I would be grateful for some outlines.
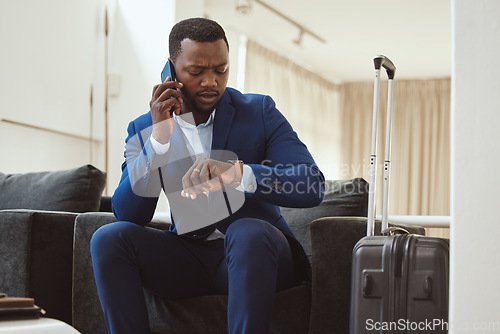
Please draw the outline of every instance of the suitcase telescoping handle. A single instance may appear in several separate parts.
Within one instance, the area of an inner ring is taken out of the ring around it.
[[[390,163],[391,141],[392,110],[393,90],[393,82],[396,68],[391,60],[383,55],[379,55],[374,58],[375,74],[374,91],[372,134],[370,163],[369,184],[368,213],[367,226],[367,235],[370,236],[374,235],[375,217],[375,205],[377,164],[377,136],[379,105],[380,81],[380,71],[382,66],[386,70],[388,77],[387,125],[386,130],[384,173],[383,203],[382,210],[382,225],[381,229],[384,230],[388,228],[388,203],[390,179]]]
[[[384,67],[386,69],[388,77],[391,80],[395,79],[394,78],[396,68],[390,59],[382,55],[381,55],[374,57],[374,65],[376,70],[380,70],[381,67]]]

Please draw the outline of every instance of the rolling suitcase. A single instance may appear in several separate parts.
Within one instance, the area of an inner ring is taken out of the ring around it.
[[[350,334],[373,333],[448,333],[449,255],[449,240],[409,234],[401,228],[388,228],[388,201],[390,174],[390,153],[393,82],[396,68],[389,59],[383,56],[378,56],[374,58],[375,72],[372,141],[370,165],[367,235],[358,242],[353,250],[350,317]],[[382,224],[382,236],[374,236],[376,167],[377,129],[380,71],[383,66],[389,78],[388,89],[387,129],[385,148],[384,177]]]

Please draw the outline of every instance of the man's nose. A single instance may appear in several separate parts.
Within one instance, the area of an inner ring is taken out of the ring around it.
[[[204,87],[213,87],[217,86],[217,82],[215,73],[207,73],[207,74],[203,76],[201,84]]]

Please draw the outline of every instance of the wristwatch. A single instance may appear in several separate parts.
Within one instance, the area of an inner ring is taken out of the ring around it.
[[[235,175],[235,179],[238,179],[237,183],[238,182],[239,184],[243,175],[243,168],[244,162],[241,160],[227,160],[227,162],[233,164],[236,168],[236,165],[239,165],[240,171],[239,178],[238,175]]]
[[[243,174],[243,168],[244,162],[241,160],[229,160],[226,162],[233,164],[233,165],[237,165],[238,164],[240,168],[241,174]]]

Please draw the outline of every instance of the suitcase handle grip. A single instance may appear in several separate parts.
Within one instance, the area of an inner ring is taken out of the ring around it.
[[[384,236],[389,236],[405,234],[410,234],[409,231],[403,228],[399,227],[390,227],[386,229],[382,231],[381,230],[381,235]]]
[[[380,70],[381,67],[385,67],[388,77],[390,80],[394,79],[396,68],[392,61],[388,58],[387,57],[382,55],[379,55],[374,58],[374,62],[375,68],[376,70]]]

